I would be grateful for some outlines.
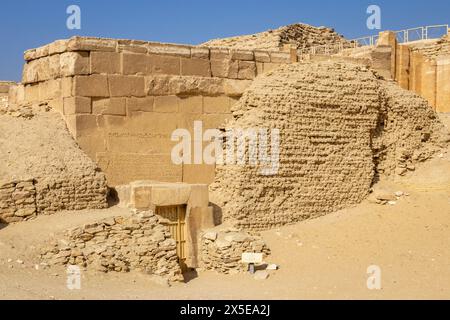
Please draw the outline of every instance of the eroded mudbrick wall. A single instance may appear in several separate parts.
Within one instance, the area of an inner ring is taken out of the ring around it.
[[[321,62],[287,65],[257,79],[234,107],[233,113],[234,119],[230,124],[230,128],[255,128],[280,129],[280,150],[279,171],[274,175],[262,175],[261,170],[265,164],[217,166],[215,182],[210,186],[210,200],[222,209],[223,219],[232,223],[239,228],[259,230],[276,227],[327,214],[360,202],[367,197],[377,174],[404,174],[415,169],[414,164],[427,158],[438,151],[444,129],[425,100],[412,93],[378,79],[374,72],[364,66],[346,63]]]
[[[172,239],[168,228],[159,223],[159,218],[150,212],[143,212],[131,217],[114,217],[67,231],[63,240],[49,244],[43,251],[41,257],[44,262],[53,265],[76,265],[93,269],[103,272],[120,272],[139,271],[163,277],[171,281],[183,280],[178,260],[176,246],[176,241]]]
[[[72,133],[83,150],[98,163],[107,176],[109,184],[113,186],[137,180],[155,180],[171,182],[210,183],[214,177],[214,167],[205,165],[174,165],[170,156],[172,148],[177,142],[170,142],[172,132],[178,128],[192,129],[195,120],[203,121],[203,129],[219,128],[231,117],[230,109],[257,75],[297,59],[289,53],[281,52],[245,51],[143,42],[139,41],[84,38],[73,38],[25,52],[26,63],[23,74],[24,96],[26,102],[48,101],[49,105],[63,114]]]
[[[108,190],[104,173],[98,171],[98,167],[86,154],[82,152],[68,131],[64,121],[58,113],[49,109],[43,105],[39,107],[23,107],[16,109],[10,106],[4,114],[0,114],[0,144],[2,148],[0,155],[0,222],[11,223],[29,219],[41,214],[49,214],[64,210],[72,210],[106,208]]]

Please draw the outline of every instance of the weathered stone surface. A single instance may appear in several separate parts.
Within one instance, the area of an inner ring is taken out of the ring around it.
[[[122,116],[126,115],[126,98],[108,98],[104,99],[94,99],[92,102],[92,114],[113,115],[117,115]]]
[[[64,114],[67,115],[72,115],[82,113],[91,113],[92,110],[91,105],[91,98],[83,97],[67,97],[69,98],[64,98]]]
[[[61,75],[63,76],[86,75],[90,73],[89,56],[89,52],[65,52],[60,55],[60,59]]]
[[[108,76],[109,88],[111,97],[145,97],[145,82],[144,77],[138,76],[129,76],[113,75]]]
[[[116,51],[117,45],[117,40],[97,38],[78,37],[74,37],[68,40],[67,49],[70,51],[99,51],[112,52]]]
[[[192,58],[185,58],[187,59],[182,58],[181,61],[181,75],[184,76],[195,76],[210,77],[211,75],[211,67],[210,62],[209,60]]]
[[[111,52],[96,52],[94,51],[90,53],[90,74],[121,74],[121,57],[119,53]]]
[[[89,76],[75,76],[73,84],[73,96],[99,97],[109,97],[110,93],[108,85],[108,77],[105,75],[91,75]],[[114,89],[117,85],[115,84]]]

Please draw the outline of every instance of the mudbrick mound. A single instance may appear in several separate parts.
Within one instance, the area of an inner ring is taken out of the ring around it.
[[[276,29],[252,35],[248,35],[212,40],[202,44],[203,46],[214,47],[226,47],[235,49],[256,50],[263,50],[278,51],[286,45],[290,45],[298,49],[304,49],[313,46],[322,45],[345,41],[344,37],[338,34],[332,29],[324,27],[315,27],[304,24],[293,24]]]
[[[77,210],[91,208],[105,208],[107,204],[107,190],[106,179],[103,173],[99,172],[97,166],[80,149],[68,131],[64,121],[59,114],[43,107],[21,107],[16,110],[3,110],[0,114],[0,146],[2,151],[0,155],[0,221],[9,223],[29,219],[39,214],[48,214],[63,210]]]
[[[404,173],[408,170],[414,170],[414,163],[429,158],[439,147],[439,143],[443,143],[443,126],[437,119],[435,114],[423,99],[392,84],[379,79],[365,66],[340,63],[324,62],[320,63],[285,65],[257,79],[233,108],[234,119],[229,125],[230,129],[264,128],[268,130],[279,129],[280,133],[279,169],[275,175],[261,175],[261,165],[226,165],[217,167],[215,181],[211,186],[211,200],[221,207],[223,220],[232,222],[238,227],[250,229],[266,229],[323,215],[358,203],[368,196],[373,183],[379,174]]]

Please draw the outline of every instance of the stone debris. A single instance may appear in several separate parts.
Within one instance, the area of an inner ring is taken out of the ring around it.
[[[270,255],[270,250],[260,236],[255,235],[251,235],[243,231],[239,231],[235,228],[220,228],[216,231],[205,231],[201,238],[202,266],[205,270],[214,270],[221,273],[230,274],[234,274],[240,272],[247,272],[248,265],[241,263],[242,253],[263,253],[264,257]],[[216,234],[215,240],[212,240],[211,234]]]
[[[344,62],[314,62],[282,66],[257,78],[233,108],[233,119],[226,128],[244,130],[253,128],[280,129],[280,140],[279,169],[275,175],[262,175],[263,163],[256,165],[233,165],[217,166],[215,180],[211,187],[210,200],[222,208],[223,220],[244,229],[263,230],[318,217],[359,203],[368,196],[374,180],[380,175],[389,176],[400,170],[402,174],[415,169],[415,164],[430,158],[442,147],[443,126],[425,100],[408,91],[401,89],[395,84],[378,79],[371,70],[363,66]],[[396,201],[396,197],[392,196],[381,201]],[[249,152],[247,145],[245,152],[247,157]]]
[[[178,261],[176,246],[176,241],[172,239],[168,228],[160,224],[159,217],[149,212],[144,214],[130,217],[119,217],[111,218],[70,230],[65,233],[66,237],[65,241],[56,241],[42,250],[41,259],[50,265],[76,265],[102,272],[119,272],[140,271],[172,281],[179,281],[183,279]],[[159,277],[157,282],[162,283]]]
[[[279,269],[279,266],[275,264],[270,264],[266,267],[266,271],[267,270],[275,271]]]
[[[282,50],[286,45],[296,49],[304,49],[313,46],[325,45],[326,44],[346,43],[351,44],[344,37],[336,33],[333,29],[324,27],[316,27],[305,24],[293,24],[276,29],[251,35],[246,35],[212,40],[202,44],[202,46],[211,47],[224,47],[245,50],[270,50],[277,51]]]

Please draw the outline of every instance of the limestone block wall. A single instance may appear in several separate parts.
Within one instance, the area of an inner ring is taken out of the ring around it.
[[[130,217],[114,217],[66,231],[64,238],[58,242],[52,243],[42,250],[41,260],[51,265],[76,265],[102,272],[120,272],[139,271],[159,276],[171,281],[183,280],[177,258],[176,243],[171,237],[168,228],[159,223],[159,218],[150,212],[143,212],[138,215]]]
[[[198,120],[203,122],[203,129],[218,128],[232,115],[230,109],[257,75],[271,70],[281,64],[289,63],[298,57],[282,52],[246,51],[155,43],[141,41],[86,38],[75,37],[68,40],[57,41],[43,47],[27,51],[25,55],[26,63],[23,74],[24,96],[25,103],[47,101],[50,106],[63,114],[70,130],[83,150],[94,160],[106,174],[110,185],[115,186],[137,180],[154,180],[170,182],[211,183],[214,178],[214,167],[205,165],[174,165],[169,156],[174,143],[170,141],[171,133],[178,128],[186,128],[192,132],[193,122]]]
[[[387,79],[393,79],[404,89],[412,91],[418,94],[427,100],[430,105],[438,112],[450,112],[450,88],[449,84],[450,74],[450,36],[448,35],[440,39],[423,40],[404,44],[399,44],[396,39],[396,33],[388,31],[381,33],[376,47],[364,47],[353,49],[347,49],[337,55],[337,57],[342,56],[348,57],[369,59],[369,65],[380,75]]]
[[[393,77],[399,84],[402,88],[411,90],[426,99],[431,106],[438,112],[450,112],[450,91],[449,87],[450,73],[450,44],[449,35],[438,40],[427,40],[404,44],[398,44],[394,37],[396,34],[392,32],[380,33],[384,35],[384,39],[390,39],[389,41],[381,42],[375,51],[379,51],[384,45],[396,54],[390,57],[391,71]]]

